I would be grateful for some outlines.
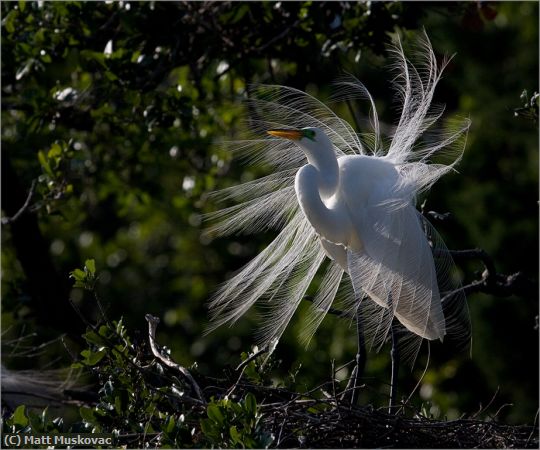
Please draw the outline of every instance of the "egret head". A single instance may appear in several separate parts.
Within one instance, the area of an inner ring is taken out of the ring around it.
[[[322,129],[314,127],[306,127],[308,128],[296,129],[279,129],[266,131],[269,135],[294,141],[304,152],[311,164],[314,161],[319,160],[323,157],[328,156],[334,156],[334,151],[331,141]]]

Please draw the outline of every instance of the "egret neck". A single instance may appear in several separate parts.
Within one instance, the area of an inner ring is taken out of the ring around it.
[[[339,170],[336,156],[330,142],[328,142],[329,146],[319,147],[316,152],[312,151],[309,147],[303,145],[305,139],[297,143],[304,151],[307,157],[309,165],[313,166],[317,172],[317,189],[320,194],[321,198],[325,204],[335,193],[336,195],[339,185]]]
[[[328,241],[346,246],[350,229],[349,220],[339,200],[339,167],[333,145],[325,133],[317,129],[303,129],[300,139],[294,139],[296,143],[304,152],[309,163],[298,170],[295,180],[295,191],[301,208],[310,223],[318,234]]]

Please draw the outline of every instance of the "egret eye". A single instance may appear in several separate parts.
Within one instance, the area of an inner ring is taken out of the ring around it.
[[[307,130],[303,130],[303,137],[305,137],[313,141],[315,141],[316,132],[314,130],[306,129]]]

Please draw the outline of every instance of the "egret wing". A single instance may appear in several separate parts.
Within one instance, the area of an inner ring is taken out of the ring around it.
[[[443,338],[445,331],[445,321],[440,300],[436,271],[432,253],[416,211],[410,203],[383,192],[375,190],[368,205],[361,211],[356,211],[352,213],[354,223],[364,247],[362,251],[348,250],[348,269],[355,292],[358,297],[366,295],[384,310],[377,316],[371,315],[366,330],[370,335],[372,345],[381,345],[385,340],[394,316],[410,331],[419,336],[429,339]]]

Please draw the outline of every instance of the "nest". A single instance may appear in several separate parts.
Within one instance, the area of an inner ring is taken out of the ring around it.
[[[487,421],[471,419],[463,419],[448,421],[429,419],[414,413],[409,417],[402,413],[390,414],[370,406],[351,406],[347,400],[340,400],[340,395],[314,398],[315,393],[326,392],[320,389],[307,394],[288,391],[284,389],[258,385],[245,382],[234,385],[234,394],[231,395],[231,387],[224,389],[226,384],[222,384],[223,391],[214,380],[212,395],[240,399],[249,391],[257,398],[263,428],[275,436],[271,448],[539,448],[539,433],[538,426],[522,425],[508,425],[500,423],[495,420]]]
[[[265,422],[267,427],[272,430],[277,437],[276,446],[280,448],[298,447],[303,448],[538,448],[538,429],[530,426],[511,426],[498,423],[464,419],[446,422],[420,418],[409,418],[398,415],[392,415],[376,411],[369,407],[347,407],[341,406],[316,414],[309,412],[306,404],[276,405],[266,412]]]
[[[262,350],[252,355],[233,371],[225,371],[225,379],[208,378],[198,373],[196,377],[201,384],[202,390],[191,374],[187,378],[194,394],[199,397],[198,404],[193,406],[204,414],[204,395],[211,398],[227,398],[239,400],[249,393],[253,394],[257,401],[262,427],[274,436],[271,448],[539,448],[539,425],[506,425],[493,420],[488,421],[465,419],[442,421],[427,418],[413,411],[410,418],[403,413],[404,408],[398,408],[394,414],[384,412],[371,406],[350,405],[350,390],[337,393],[335,383],[330,382],[307,393],[292,392],[286,389],[251,383],[242,377],[247,364],[265,350]],[[164,357],[154,347],[153,354],[171,369],[176,369],[185,375],[186,369]],[[149,320],[151,343],[154,337],[156,323]],[[335,393],[329,395],[328,389]]]

